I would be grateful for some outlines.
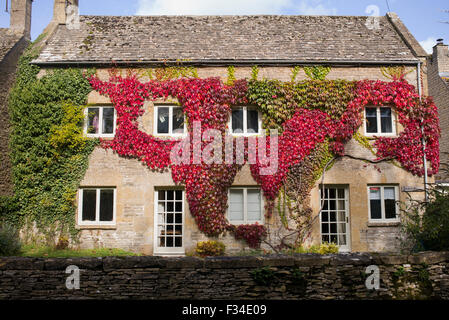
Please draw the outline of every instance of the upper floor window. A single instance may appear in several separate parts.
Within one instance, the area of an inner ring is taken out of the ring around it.
[[[238,187],[236,188],[230,188],[229,193],[229,198],[228,219],[230,223],[235,224],[252,224],[256,222],[263,223],[263,214],[262,210],[263,206],[262,200],[262,196],[260,188],[244,188]]]
[[[243,106],[232,108],[232,112],[229,125],[230,130],[233,135],[258,135],[261,131],[261,119],[260,112],[254,107]]]
[[[114,137],[115,133],[116,125],[116,115],[114,107],[110,106],[100,106],[96,107],[90,107],[86,108],[86,117],[85,134],[90,137]]]
[[[394,186],[368,186],[369,198],[369,217],[371,221],[376,222],[393,222],[399,220],[398,211],[398,187]]]
[[[186,128],[183,110],[181,106],[170,106],[155,106],[154,129],[155,135],[182,135],[186,132]]]
[[[78,224],[81,225],[115,225],[115,214],[116,192],[116,188],[84,188],[79,190]]]
[[[395,133],[394,115],[391,107],[377,106],[379,107],[365,107],[365,133],[368,135],[394,135]]]

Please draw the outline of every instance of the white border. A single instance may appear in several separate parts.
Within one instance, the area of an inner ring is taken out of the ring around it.
[[[258,136],[262,135],[262,116],[260,111],[254,106],[236,106],[231,108],[231,113],[229,117],[228,125],[229,133],[233,136],[245,136],[243,137],[252,136]],[[243,109],[243,133],[236,133],[232,132],[232,110],[234,110],[235,109]],[[248,133],[247,130],[247,113],[248,109],[251,110],[256,110],[258,113],[258,128],[259,132],[257,133]]]
[[[108,187],[101,188],[93,187],[85,187],[79,189],[78,208],[78,226],[116,226],[116,202],[117,192],[116,188]],[[114,190],[113,197],[113,220],[105,222],[106,221],[99,221],[100,209],[100,190]],[[96,221],[82,221],[83,199],[83,190],[96,190],[96,211],[95,209],[96,217]]]
[[[228,206],[226,214],[226,217],[228,220],[232,225],[236,225],[253,224],[258,223],[263,225],[265,220],[264,217],[265,217],[264,202],[264,198],[262,189],[259,187],[244,187],[237,186],[233,187],[228,188]],[[243,210],[244,220],[240,221],[231,221],[229,218],[230,198],[230,194],[231,190],[243,190]],[[261,214],[261,220],[248,220],[247,217],[247,191],[249,190],[259,190],[260,194],[261,201],[260,205],[261,211],[260,216]]]
[[[187,134],[187,128],[185,115],[182,106],[176,105],[167,105],[162,104],[158,105],[154,105],[153,119],[153,134],[154,136],[163,137],[185,137]],[[159,133],[157,132],[158,126],[157,128],[158,120],[158,114],[159,108],[169,108],[169,119],[168,117],[169,124],[169,128],[168,133]],[[173,129],[173,108],[179,108],[183,111],[184,119],[184,132],[182,133],[172,133]]]
[[[367,187],[368,209],[368,218],[370,223],[389,223],[400,222],[399,211],[399,186],[397,185],[368,185]],[[395,200],[396,218],[394,219],[386,219],[385,216],[384,190],[384,189],[386,187],[394,187],[395,193]],[[381,188],[381,219],[372,219],[371,217],[370,194],[370,188],[374,188],[372,187],[377,187]]]
[[[382,106],[370,105],[366,105],[363,110],[363,122],[364,132],[365,136],[370,137],[378,136],[385,137],[396,137],[397,135],[397,126],[396,113],[394,108],[390,106]],[[392,133],[384,133],[378,131],[381,131],[381,116],[380,109],[383,108],[390,108],[391,110],[392,129]],[[376,108],[376,115],[378,133],[368,133],[367,131],[366,118],[366,108]]]
[[[346,211],[345,209],[346,215],[346,240],[347,244],[343,246],[339,245],[339,252],[350,252],[351,250],[352,239],[351,236],[351,220],[350,213],[349,190],[349,186],[345,185],[324,185],[324,188],[331,188],[339,189],[343,188],[345,191],[345,205]],[[320,211],[319,216],[319,224],[320,244],[323,244],[322,237],[322,211]],[[323,188],[320,184],[318,192],[318,197],[321,209],[321,202],[322,200],[321,195],[321,191]]]
[[[165,256],[174,255],[182,256],[185,255],[185,243],[186,239],[185,232],[185,190],[181,189],[166,187],[161,187],[154,190],[154,206],[153,229],[153,255]],[[157,228],[158,224],[158,191],[167,191],[169,190],[178,191],[182,191],[182,247],[174,247],[170,248],[164,247],[158,247],[158,232]]]
[[[104,105],[100,106],[88,106],[86,107],[84,112],[85,116],[84,127],[84,132],[85,136],[95,138],[114,138],[116,132],[117,120],[117,116],[116,111],[114,106]],[[100,133],[94,134],[87,133],[88,125],[88,109],[91,108],[98,108],[99,110],[99,120],[98,124],[99,132],[101,132],[103,127],[103,109],[106,108],[113,108],[114,112],[114,118],[113,133],[111,134],[104,134]]]

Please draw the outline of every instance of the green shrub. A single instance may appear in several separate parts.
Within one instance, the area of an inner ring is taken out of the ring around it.
[[[6,223],[0,226],[0,256],[8,256],[19,255],[21,248],[21,243],[19,237],[18,232],[15,228],[10,225]]]
[[[275,274],[273,270],[268,267],[264,267],[262,268],[256,269],[251,272],[251,275],[256,284],[261,285],[267,286],[271,284],[275,278]]]
[[[339,246],[333,243],[324,243],[319,245],[313,245],[308,247],[300,246],[289,252],[294,253],[316,253],[324,255],[327,254],[337,254],[339,251]]]
[[[222,242],[216,241],[201,241],[197,243],[195,253],[201,257],[212,256],[220,256],[224,255],[225,251],[225,246]]]
[[[435,188],[429,191],[429,202],[417,201],[413,201],[405,208],[401,210],[402,229],[404,233],[403,246],[412,251],[449,251],[449,191]]]

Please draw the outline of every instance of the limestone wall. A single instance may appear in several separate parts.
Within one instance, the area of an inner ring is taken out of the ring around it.
[[[149,256],[118,258],[114,257],[102,258],[46,259],[26,258],[0,258],[0,300],[13,299],[196,299],[202,300],[221,299],[231,300],[244,299],[277,299],[288,300],[309,299],[320,300],[325,299],[348,300],[373,299],[449,299],[449,253],[428,252],[409,256],[381,254],[356,254],[334,255],[301,254],[289,256],[233,257],[222,257],[201,259],[192,257],[178,258],[165,258]],[[375,265],[379,268],[379,289],[370,289],[366,288],[367,267]],[[77,266],[80,272],[79,289],[67,290],[66,281],[73,272],[66,273],[67,266]],[[261,272],[262,268],[266,269],[266,282],[262,283],[254,273]]]

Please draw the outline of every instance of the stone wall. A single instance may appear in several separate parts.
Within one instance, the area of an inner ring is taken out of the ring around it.
[[[445,72],[449,74],[449,53],[448,46],[439,44],[434,49],[433,55],[428,58],[428,71],[429,93],[434,99],[435,103],[438,108],[441,129],[440,148],[440,160],[445,163],[449,163],[449,155],[444,153],[449,151],[449,81],[444,81],[439,74]],[[447,174],[441,172],[436,178],[436,180],[440,181],[449,182],[449,177]]]
[[[221,257],[201,259],[196,257],[174,258],[166,258],[147,256],[119,258],[115,257],[99,258],[48,259],[32,258],[0,258],[0,299],[177,299],[281,299],[285,300],[312,299],[449,299],[449,252],[445,253],[428,252],[414,255],[362,254],[319,255],[315,254],[301,254],[290,256],[230,257]],[[367,266],[378,265],[380,272],[380,288],[368,290],[365,284],[369,276],[366,272]],[[66,273],[66,267],[74,265],[80,268],[80,288],[68,290],[66,286],[66,280],[71,274]],[[252,273],[269,269],[266,283],[262,284]]]

